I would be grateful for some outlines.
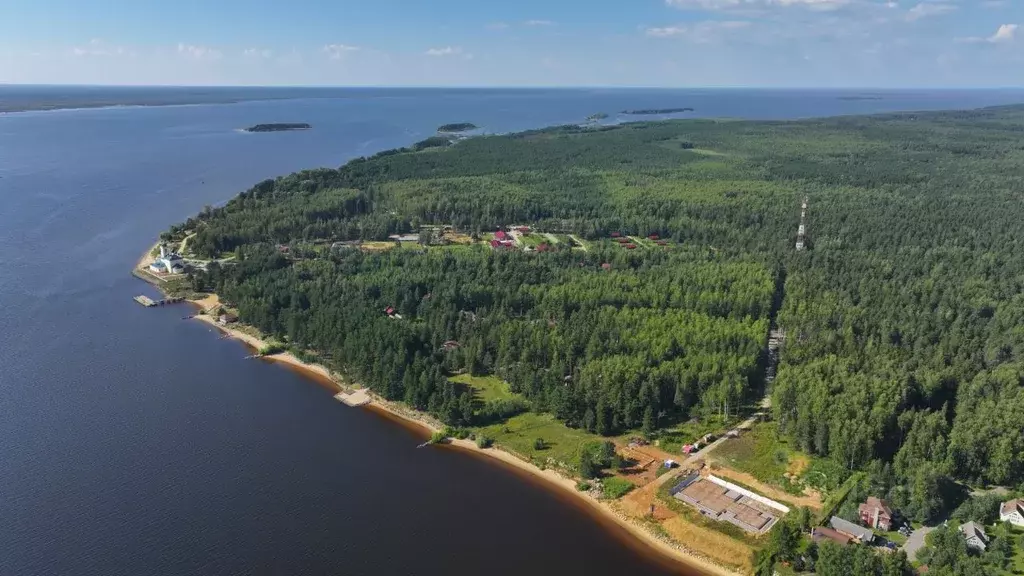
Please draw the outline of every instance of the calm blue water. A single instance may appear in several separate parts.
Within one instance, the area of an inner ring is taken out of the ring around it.
[[[416,449],[417,435],[371,413],[342,407],[325,389],[276,366],[243,360],[246,350],[195,323],[180,320],[185,308],[142,309],[130,297],[150,290],[128,272],[159,232],[210,204],[222,202],[261,179],[304,168],[339,165],[350,158],[422,140],[443,122],[471,121],[494,133],[573,122],[597,111],[692,106],[699,116],[783,118],[911,109],[962,108],[1024,101],[1024,92],[884,92],[881,100],[839,100],[857,92],[548,90],[353,90],[296,99],[231,104],[25,112],[0,117],[0,575],[276,574],[662,574],[668,572],[584,512],[498,466],[447,449]],[[311,122],[312,131],[246,135],[235,130],[258,122]],[[0,87],[0,102],[12,98],[12,88]],[[106,88],[102,98],[126,94]]]

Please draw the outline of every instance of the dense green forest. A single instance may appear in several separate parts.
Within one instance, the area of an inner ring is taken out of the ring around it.
[[[768,391],[779,429],[807,452],[832,458],[848,470],[869,467],[886,480],[874,491],[917,506],[926,518],[948,479],[1018,485],[1024,476],[1024,295],[1024,208],[1024,107],[777,122],[690,120],[588,128],[564,126],[506,136],[470,138],[453,146],[388,151],[332,169],[301,172],[258,184],[220,208],[210,209],[166,233],[168,238],[195,231],[190,247],[206,257],[237,253],[239,263],[192,276],[197,289],[215,290],[238,307],[243,319],[302,348],[317,350],[335,366],[384,395],[433,412],[452,424],[473,423],[525,409],[551,412],[569,424],[604,434],[659,427],[698,415],[737,411],[762,397],[766,342],[773,317],[786,335],[777,378]],[[542,231],[577,235],[589,244],[588,250],[561,245],[545,252],[493,251],[485,246],[423,246],[380,253],[329,250],[332,241],[384,239],[429,225],[450,225],[474,235],[514,224],[528,224]],[[528,401],[480,409],[447,376],[461,371],[498,374]],[[794,250],[802,199],[808,200],[806,250]],[[628,250],[608,238],[614,234],[666,239]],[[401,320],[383,313],[394,306]]]

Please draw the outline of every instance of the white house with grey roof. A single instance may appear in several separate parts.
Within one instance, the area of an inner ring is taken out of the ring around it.
[[[963,524],[959,527],[959,530],[967,542],[967,546],[982,551],[986,549],[989,542],[989,538],[985,532],[984,527],[975,522],[971,521]]]
[[[1024,499],[1014,499],[1001,504],[1000,511],[1000,521],[1007,522],[1019,527],[1024,527]]]
[[[833,515],[830,520],[830,526],[836,531],[855,539],[864,544],[870,544],[874,539],[874,533],[869,529]]]

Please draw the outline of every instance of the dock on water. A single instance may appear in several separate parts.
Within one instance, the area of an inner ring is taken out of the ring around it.
[[[361,389],[351,393],[340,392],[334,396],[335,399],[351,407],[356,407],[365,405],[371,402],[371,398],[365,389]]]
[[[145,307],[151,307],[160,306],[182,302],[184,298],[167,298],[158,300],[154,300],[144,295],[139,295],[132,298],[137,302]]]

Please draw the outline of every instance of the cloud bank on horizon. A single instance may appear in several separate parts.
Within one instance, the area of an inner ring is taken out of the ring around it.
[[[1024,0],[588,0],[522,0],[502,6],[468,0],[380,0],[371,4],[354,0],[221,0],[215,3],[198,0],[127,5],[119,0],[0,0],[5,17],[0,23],[0,83],[255,85],[605,86],[922,87],[1024,87]]]

